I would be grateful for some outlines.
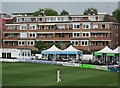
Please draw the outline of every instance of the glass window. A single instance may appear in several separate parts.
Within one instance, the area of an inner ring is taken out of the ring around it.
[[[89,25],[86,25],[86,28],[89,28]]]
[[[77,33],[77,37],[81,36],[80,35],[80,33]]]
[[[89,33],[86,33],[87,38],[89,35]]]
[[[76,25],[74,25],[74,28],[76,28]]]
[[[30,44],[29,40],[28,42],[27,42],[29,46]]]
[[[85,36],[85,33],[83,33],[83,36]]]
[[[103,23],[102,28],[105,28],[105,24],[104,25]]]
[[[24,56],[27,56],[27,52],[26,51]]]
[[[30,56],[30,52],[28,52],[28,56]]]
[[[26,44],[24,43],[26,42],[22,41],[22,45]]]
[[[31,45],[33,45],[33,41],[31,41]]]
[[[77,24],[77,28],[80,28],[79,24],[78,26]]]
[[[87,41],[85,41],[85,45],[87,45]]]
[[[84,45],[84,41],[82,41],[82,45]]]

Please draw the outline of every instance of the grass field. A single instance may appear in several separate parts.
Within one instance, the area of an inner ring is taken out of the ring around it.
[[[65,67],[61,66],[59,67],[61,72],[61,76],[62,82],[57,83],[56,80],[56,73],[58,66],[56,65],[43,64],[25,63],[2,63],[2,74],[3,80],[2,78],[3,86],[118,86],[118,73],[103,71],[96,70],[90,69],[85,69],[77,67]]]

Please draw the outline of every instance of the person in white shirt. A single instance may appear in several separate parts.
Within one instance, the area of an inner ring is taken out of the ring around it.
[[[60,70],[58,68],[57,73],[57,82],[60,82],[61,81],[60,76]]]

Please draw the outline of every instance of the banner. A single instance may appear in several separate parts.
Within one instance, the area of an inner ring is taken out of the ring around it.
[[[108,67],[106,66],[97,66],[96,64],[95,69],[102,70],[108,70]]]
[[[84,68],[95,68],[95,66],[94,65],[86,64],[80,64],[79,67]]]
[[[75,63],[63,63],[63,66],[70,66],[75,67],[79,67],[79,64]]]

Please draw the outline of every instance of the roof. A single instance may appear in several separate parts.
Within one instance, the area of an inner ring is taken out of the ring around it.
[[[48,49],[43,51],[43,52],[52,51],[61,51],[63,50],[59,49],[54,45]]]
[[[13,12],[12,14],[14,15],[21,14],[33,14],[33,12]]]
[[[75,48],[71,45],[69,47],[63,50],[64,51],[82,51]]]
[[[48,49],[41,52],[43,54],[82,54],[83,52],[75,48],[71,45],[66,49],[63,50],[59,49],[54,45],[52,47]]]
[[[112,53],[113,52],[112,49],[111,49],[107,46],[102,49],[96,52],[103,53]]]
[[[113,50],[113,53],[120,53],[120,46],[119,46]]]

